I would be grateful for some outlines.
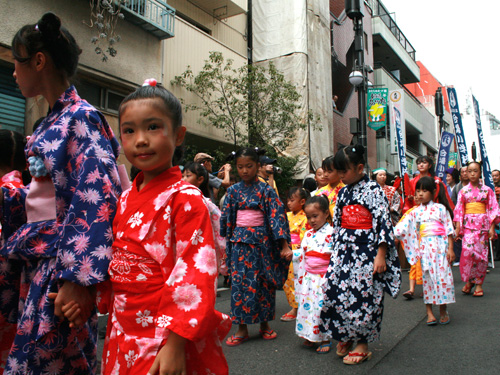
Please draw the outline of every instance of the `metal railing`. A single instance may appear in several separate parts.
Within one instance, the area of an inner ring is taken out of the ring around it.
[[[385,24],[403,47],[414,61],[416,61],[415,56],[415,50],[411,44],[406,38],[393,19],[388,11],[382,3],[378,0],[369,0],[368,2],[371,8],[373,13],[373,17],[379,17]]]
[[[167,4],[165,1],[159,0],[116,0],[121,3],[122,9],[125,9],[149,23],[167,33],[173,36],[174,34],[175,9]]]

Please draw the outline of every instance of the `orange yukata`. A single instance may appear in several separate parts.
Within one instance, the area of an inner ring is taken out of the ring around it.
[[[303,237],[308,228],[307,219],[304,210],[301,210],[295,214],[292,212],[287,212],[287,218],[289,223],[291,239],[291,245],[292,251],[299,249]],[[283,286],[289,305],[293,308],[298,308],[298,304],[295,299],[295,277],[294,273],[293,262],[290,263],[287,280]]]
[[[335,217],[334,216],[335,205],[336,203],[338,194],[340,191],[345,185],[341,180],[335,187],[333,187],[329,184],[317,190],[315,194],[316,196],[321,195],[326,195],[329,201],[329,206],[331,218]]]
[[[227,334],[231,326],[230,317],[215,310],[216,280],[218,273],[214,240],[209,212],[198,189],[184,181],[178,167],[172,167],[155,178],[139,191],[138,187],[143,180],[143,173],[139,174],[131,188],[122,194],[113,224],[114,239],[112,260],[109,268],[112,290],[106,340],[103,355],[103,375],[147,374],[159,351],[168,340],[171,331],[188,340],[185,347],[187,374],[228,374],[228,366],[221,347],[221,341]]]
[[[423,276],[420,258],[415,264],[411,265],[410,271],[409,274],[409,280],[416,280],[416,284],[418,285],[422,285],[423,283]],[[399,222],[403,222],[404,220],[410,212],[414,210],[414,209],[419,206],[413,206],[406,211],[402,217]],[[404,245],[402,241],[400,243],[404,250]]]

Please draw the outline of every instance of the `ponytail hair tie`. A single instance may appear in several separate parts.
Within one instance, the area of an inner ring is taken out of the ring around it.
[[[153,78],[149,78],[151,79],[146,79],[143,84],[142,86],[145,87],[143,86],[147,86],[156,87],[157,85],[157,80]]]
[[[36,31],[40,31],[39,28],[38,24],[36,24],[34,28]]]

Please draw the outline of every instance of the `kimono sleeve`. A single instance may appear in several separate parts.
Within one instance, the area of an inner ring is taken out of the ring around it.
[[[276,243],[279,239],[283,239],[290,243],[291,241],[289,226],[283,204],[276,193],[273,188],[266,184],[263,194],[262,200],[263,208],[269,228],[271,236]]]
[[[392,222],[390,217],[389,204],[386,196],[382,189],[378,186],[374,186],[372,189],[372,197],[370,210],[372,214],[374,228],[377,238],[375,242],[377,246],[385,242],[389,246],[394,246],[394,242]]]
[[[490,188],[488,187],[487,203],[486,208],[486,214],[488,215],[489,223],[490,227],[493,223],[497,225],[500,221],[500,213],[498,204],[494,191]]]
[[[189,340],[195,341],[205,337],[217,327],[220,321],[217,317],[214,309],[215,303],[215,284],[218,272],[213,234],[208,210],[202,200],[201,196],[180,192],[174,198],[172,204],[172,222],[176,226],[167,230],[166,238],[170,238],[176,249],[175,260],[175,265],[170,273],[164,275],[166,281],[163,287],[162,298],[159,304],[157,324],[159,328],[166,328]],[[162,263],[162,269],[168,269]],[[162,262],[169,262],[168,257]]]
[[[417,233],[417,228],[415,216],[415,209],[411,209],[413,210],[407,212],[395,227],[395,236],[402,241],[403,246],[408,262],[412,265],[416,264],[418,260],[421,256],[419,249],[419,243]]]
[[[225,263],[226,263],[224,268],[226,272],[231,273],[230,265],[231,261],[232,245],[231,239],[234,228],[236,221],[236,205],[234,197],[235,191],[233,187],[230,187],[227,191],[226,196],[224,201],[220,219],[220,236],[226,239],[225,255]]]
[[[13,189],[9,189],[5,187],[1,187],[1,192],[3,195],[3,204],[0,211],[1,229],[2,238],[6,239],[26,222],[25,200],[27,193],[27,189],[21,188]]]
[[[454,209],[454,216],[453,220],[454,222],[458,222],[461,224],[463,223],[465,211],[465,200],[464,189],[463,189],[458,193],[457,202],[457,203]]]
[[[60,239],[58,243],[58,254],[56,268],[57,278],[67,280],[83,286],[93,285],[104,281],[107,277],[107,271],[111,257],[112,233],[112,223],[115,213],[118,197],[121,192],[120,181],[116,164],[117,142],[115,138],[110,139],[103,134],[101,119],[96,112],[83,115],[75,116],[70,120],[77,124],[85,123],[88,128],[85,136],[81,136],[75,130],[69,134],[68,144],[78,145],[80,153],[72,156],[69,152],[60,155],[66,157],[67,161],[64,169],[55,172],[56,202],[70,202],[65,212],[58,210],[59,220],[64,219]],[[60,217],[63,212],[64,218]]]
[[[453,222],[451,218],[451,216],[447,209],[443,206],[441,205],[440,209],[442,213],[442,223],[445,229],[446,233],[447,236],[452,235],[454,235],[455,231],[454,232]]]

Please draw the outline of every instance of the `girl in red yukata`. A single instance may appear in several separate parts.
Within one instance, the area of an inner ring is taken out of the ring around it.
[[[229,317],[215,310],[217,263],[213,232],[209,213],[200,190],[182,179],[182,174],[174,159],[174,152],[183,142],[186,129],[182,124],[182,108],[177,98],[167,90],[158,86],[154,80],[147,80],[143,86],[124,99],[119,110],[120,135],[125,155],[130,162],[141,171],[135,179],[131,188],[121,195],[113,225],[114,238],[112,259],[109,269],[113,294],[109,300],[105,294],[98,295],[103,305],[109,304],[109,318],[102,363],[102,373],[106,375],[117,374],[228,374],[228,367],[220,343],[229,331],[231,324]],[[65,308],[66,316],[77,323],[79,307],[68,304]]]

